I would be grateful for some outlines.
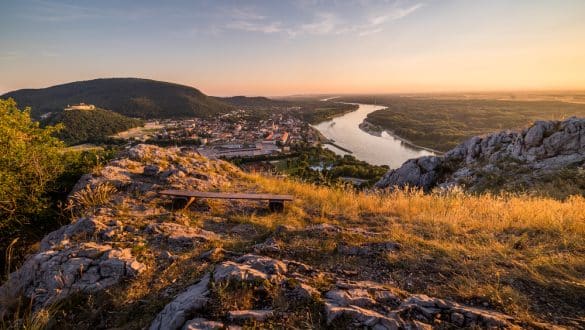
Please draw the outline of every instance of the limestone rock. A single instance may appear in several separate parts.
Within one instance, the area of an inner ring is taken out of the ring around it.
[[[0,289],[0,301],[16,300],[21,295],[33,301],[33,311],[66,298],[73,293],[82,292],[90,293],[99,291],[117,284],[126,278],[134,277],[145,269],[144,265],[134,259],[129,249],[116,249],[109,245],[103,245],[95,243],[82,243],[71,247],[60,249],[51,249],[43,250],[27,260],[19,270],[11,274],[8,280]],[[3,312],[0,307],[0,315]]]
[[[418,295],[414,295],[403,301],[402,305],[400,306],[403,310],[407,310],[411,311],[415,310],[430,318],[436,314],[445,315],[448,320],[461,327],[471,327],[478,326],[482,328],[520,328],[512,325],[513,318],[504,314],[496,312],[465,306],[452,302],[436,298],[432,298],[422,294]]]
[[[157,235],[160,239],[164,239],[171,248],[171,249],[176,250],[186,249],[194,247],[197,243],[215,240],[219,237],[216,234],[199,228],[185,226],[175,223],[165,222],[163,223],[150,225],[146,228],[146,232]]]
[[[208,289],[211,278],[215,283],[224,281],[247,282],[258,289],[264,287],[264,281],[270,281],[281,289],[286,298],[298,302],[317,301],[322,302],[327,325],[331,327],[342,325],[352,328],[383,329],[430,329],[437,325],[446,327],[491,328],[517,328],[512,317],[499,313],[466,306],[451,301],[420,295],[406,296],[398,290],[376,282],[338,280],[325,292],[320,291],[309,285],[312,279],[323,275],[315,275],[316,270],[295,261],[281,260],[252,254],[248,254],[219,264],[198,283],[190,287],[178,296],[161,311],[151,325],[151,329],[212,329],[220,327],[229,328],[233,327],[230,322],[241,322],[253,319],[259,326],[268,319],[275,316],[274,310],[233,310],[228,312],[222,322],[201,318],[199,312],[203,310],[212,298]]]
[[[145,166],[143,171],[143,175],[148,176],[153,176],[157,175],[160,171],[160,167],[156,165],[149,165]]]
[[[375,184],[377,188],[416,187],[429,191],[436,187],[444,187],[463,186],[472,191],[489,184],[485,178],[501,176],[508,184],[517,183],[530,187],[543,174],[557,172],[569,166],[585,164],[585,118],[573,118],[562,121],[537,121],[530,127],[521,132],[505,131],[484,136],[477,136],[469,139],[441,156],[428,156],[409,160],[400,167],[389,171]]]
[[[431,189],[439,178],[439,170],[443,160],[438,157],[430,156],[426,156],[418,159],[412,159],[407,161],[399,168],[388,172],[376,183],[376,187],[382,188],[387,187],[396,187],[400,188],[409,187],[420,187],[426,190]]]
[[[77,238],[89,237],[108,227],[102,223],[98,217],[88,217],[86,218],[81,218],[71,224],[62,227],[57,230],[50,233],[41,240],[40,246],[40,250],[44,251],[48,250],[54,246],[66,244],[70,239]]]
[[[330,324],[335,320],[342,317],[350,319],[355,328],[384,329],[398,329],[402,327],[402,322],[395,318],[387,316],[372,310],[366,309],[356,306],[341,307],[328,302],[325,302],[325,313],[328,325]]]
[[[185,330],[209,330],[224,329],[225,326],[222,322],[212,321],[206,319],[200,318],[194,318],[186,323],[183,327],[182,329]]]
[[[194,318],[186,323],[183,327],[182,329],[185,330],[209,330],[224,329],[225,326],[222,322],[212,321],[206,319],[200,318]]]
[[[231,311],[228,313],[230,318],[233,320],[253,320],[257,321],[262,322],[274,315],[274,310],[238,310],[236,311]]]
[[[231,280],[246,281],[276,280],[282,277],[288,268],[284,263],[278,260],[251,254],[248,254],[236,259],[236,262],[228,261],[217,266],[214,271],[214,281],[218,282]]]
[[[400,244],[392,242],[376,242],[372,243],[365,243],[358,246],[344,245],[338,245],[337,248],[338,253],[348,255],[369,256],[382,253],[392,252],[396,251],[400,249]]]
[[[186,290],[175,298],[171,303],[167,304],[164,308],[156,317],[151,324],[149,330],[170,330],[181,329],[184,324],[186,328],[189,324],[185,324],[193,315],[198,310],[202,309],[207,305],[209,292],[208,288],[210,280],[209,274],[207,274],[196,284],[191,286]],[[195,321],[191,320],[192,324],[190,329],[207,329],[205,328],[197,328],[196,326],[203,326],[202,321]]]

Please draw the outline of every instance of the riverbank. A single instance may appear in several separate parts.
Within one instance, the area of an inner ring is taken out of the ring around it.
[[[404,138],[397,135],[393,132],[378,125],[372,123],[364,119],[364,121],[359,124],[359,128],[363,131],[369,134],[376,136],[381,137],[383,132],[385,132],[389,135],[395,138],[408,145],[409,147],[431,152],[437,155],[441,155],[445,153],[435,149],[422,146],[416,144],[409,140]]]
[[[317,125],[321,123],[333,120],[336,118],[341,117],[347,114],[358,110],[359,106],[357,104],[340,102],[334,102],[341,104],[348,105],[348,108],[335,109],[331,109],[330,108],[331,112],[324,114],[308,120],[309,124],[313,125]]]
[[[328,140],[330,141],[324,143],[324,144],[328,144],[347,153],[349,154],[353,154],[353,152],[352,151],[337,144],[332,140]]]
[[[375,165],[387,165],[393,168],[397,168],[409,159],[436,154],[432,151],[426,150],[423,148],[411,147],[411,145],[396,138],[392,138],[384,134],[384,136],[378,136],[367,133],[358,127],[365,120],[370,113],[385,108],[382,106],[369,104],[349,103],[357,107],[357,110],[348,113],[342,116],[338,116],[331,120],[322,122],[311,126],[316,129],[326,138],[322,142],[334,141],[335,147],[333,151],[340,155],[347,154],[343,149],[350,150],[356,158]]]
[[[367,117],[368,122],[392,130],[394,134],[407,139],[415,144],[445,152],[450,150],[469,138],[508,129],[520,129],[535,121],[542,120],[558,120],[572,116],[585,117],[585,105],[548,101],[509,101],[470,99],[449,99],[389,96],[376,96],[376,101],[385,108],[369,113]],[[371,102],[372,97],[343,97],[346,102]]]

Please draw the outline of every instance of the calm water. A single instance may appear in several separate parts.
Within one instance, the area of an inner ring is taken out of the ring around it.
[[[335,141],[335,144],[352,151],[354,156],[369,163],[379,165],[388,165],[392,168],[396,168],[409,159],[427,155],[433,155],[429,151],[412,148],[400,140],[392,136],[385,132],[380,136],[374,136],[360,129],[359,125],[366,118],[367,114],[386,107],[381,106],[364,104],[358,104],[359,108],[355,111],[325,122],[320,123],[314,126],[326,137]],[[333,151],[337,154],[343,155],[348,153],[327,144],[325,147]]]

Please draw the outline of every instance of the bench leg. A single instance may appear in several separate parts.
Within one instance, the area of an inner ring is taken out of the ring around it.
[[[174,198],[172,202],[173,208],[173,210],[181,209],[185,210],[195,201],[195,197],[186,198],[180,197],[176,198]]]
[[[269,207],[270,211],[275,212],[283,212],[284,210],[284,201],[280,200],[269,200]]]
[[[195,197],[190,197],[187,202],[184,208],[184,209],[188,209],[191,204],[195,201]]]

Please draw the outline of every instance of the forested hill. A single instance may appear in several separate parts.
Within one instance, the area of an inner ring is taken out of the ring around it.
[[[21,107],[30,106],[32,110],[32,115],[37,118],[44,113],[58,111],[71,104],[84,103],[93,104],[100,108],[108,109],[127,116],[147,119],[152,118],[179,118],[199,116],[207,116],[232,110],[233,106],[211,97],[192,87],[172,83],[136,78],[107,78],[75,82],[39,89],[24,89],[11,92],[1,96],[0,98],[14,98]]]
[[[222,98],[218,97],[219,100],[232,105],[239,107],[264,107],[268,108],[273,107],[281,107],[292,106],[296,105],[292,102],[281,100],[272,99],[265,97],[257,96],[259,97],[234,96],[232,97],[224,97]]]
[[[42,123],[53,125],[61,123],[65,126],[59,133],[59,137],[69,145],[72,145],[89,142],[95,143],[107,140],[109,136],[114,134],[143,124],[142,120],[131,118],[109,111],[101,109],[89,110],[71,110],[55,113],[48,118]]]

